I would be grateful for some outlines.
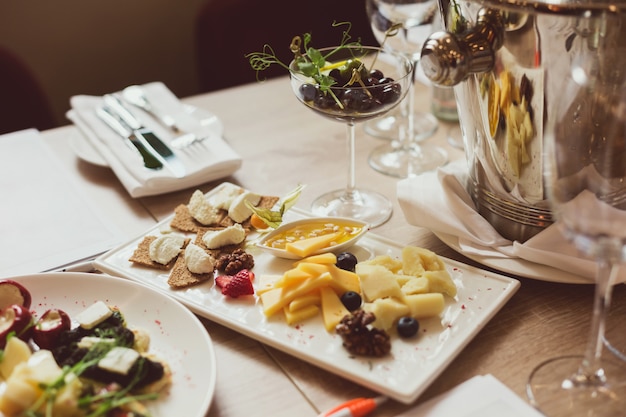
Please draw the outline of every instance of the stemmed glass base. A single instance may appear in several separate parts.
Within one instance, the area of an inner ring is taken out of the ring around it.
[[[399,178],[406,178],[413,175],[418,175],[425,172],[433,170],[443,165],[447,162],[448,158],[447,152],[442,148],[426,144],[412,144],[408,146],[397,146],[396,141],[384,144],[374,149],[370,154],[368,159],[370,166],[377,171],[387,175]]]
[[[571,373],[579,368],[583,360],[583,356],[574,355],[554,358],[544,362],[534,369],[527,384],[527,394],[531,403],[548,417],[621,417],[626,416],[626,364],[615,361],[602,359],[600,374],[595,374],[590,377],[585,377],[581,374]]]
[[[376,119],[370,120],[364,123],[364,131],[371,136],[381,139],[388,140],[398,140],[401,130],[405,128],[406,124],[406,117],[401,116],[401,109],[391,112],[387,115]],[[416,112],[414,115],[414,136],[413,140],[420,141],[430,137],[437,131],[439,124],[435,116],[430,113],[422,112]]]
[[[389,219],[392,213],[392,203],[384,196],[374,191],[359,189],[348,191],[342,189],[326,193],[314,200],[311,207],[311,211],[318,216],[343,217],[356,219],[367,222],[372,228],[381,225]]]

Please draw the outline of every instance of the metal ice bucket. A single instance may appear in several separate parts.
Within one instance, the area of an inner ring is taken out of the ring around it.
[[[599,67],[591,70],[610,73],[611,69],[626,66],[626,57],[611,52],[615,46],[626,46],[625,0],[609,3],[604,1],[538,0],[531,2],[523,0],[438,0],[445,30],[433,33],[423,47],[421,65],[427,77],[436,84],[454,87],[469,169],[467,188],[481,214],[503,237],[523,242],[549,226],[553,221],[545,194],[542,157],[544,132],[551,121],[551,103],[558,99],[561,86],[573,60],[592,55]]]

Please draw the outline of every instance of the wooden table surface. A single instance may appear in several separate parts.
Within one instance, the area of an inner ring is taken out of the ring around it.
[[[225,127],[224,137],[243,158],[243,167],[227,180],[264,194],[283,195],[299,183],[308,185],[296,206],[307,210],[312,200],[325,191],[344,187],[347,181],[345,127],[341,124],[318,116],[297,102],[285,77],[262,83],[243,86],[185,99],[187,103],[212,111],[220,117]],[[517,276],[522,287],[419,398],[416,404],[446,391],[476,375],[491,373],[525,400],[525,383],[533,367],[554,355],[582,353],[585,347],[593,298],[593,287],[589,285],[555,283]],[[208,320],[201,318],[215,345],[218,366],[216,391],[208,416],[313,416],[356,396],[376,396],[374,392]],[[97,201],[107,202],[107,209],[131,238],[171,214],[175,206],[188,200],[193,189],[138,199],[131,199],[108,168],[94,166],[78,159],[69,145],[70,136],[76,134],[73,125],[44,132],[43,136],[80,181],[86,193]],[[360,125],[357,129],[357,184],[381,192],[394,202],[394,212],[390,221],[371,231],[399,243],[426,247],[443,256],[487,269],[449,248],[428,230],[407,224],[396,200],[396,179],[376,172],[367,165],[367,154],[384,141],[367,136]],[[616,343],[626,346],[626,333],[620,319],[626,314],[624,285],[619,285],[614,292],[615,319],[609,322],[610,335]],[[448,146],[445,139],[449,124],[442,123],[434,137],[428,140],[446,147],[452,161],[464,157],[463,151]],[[414,406],[389,401],[373,413],[372,417],[393,416]],[[425,86],[416,88],[418,110],[429,110],[430,96]],[[196,187],[207,191],[219,184],[221,180]]]

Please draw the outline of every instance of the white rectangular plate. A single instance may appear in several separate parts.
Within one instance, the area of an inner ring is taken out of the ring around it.
[[[420,321],[420,331],[416,337],[402,340],[393,333],[391,354],[383,358],[353,357],[342,345],[341,337],[326,331],[321,317],[315,317],[296,325],[287,325],[281,314],[266,319],[259,300],[254,295],[233,299],[223,296],[212,280],[184,290],[173,290],[167,285],[168,272],[135,266],[128,259],[145,235],[157,235],[169,226],[171,216],[155,226],[142,235],[99,257],[94,265],[104,272],[138,281],[160,290],[178,300],[195,313],[373,390],[407,404],[413,402],[478,333],[519,288],[519,281],[460,263],[442,257],[459,290],[456,299],[447,299],[445,309],[440,318]],[[384,254],[399,257],[403,246],[369,232],[350,250],[360,261]],[[253,246],[246,249],[255,257],[254,271],[257,277],[262,274],[281,274],[292,266],[294,261],[277,258]],[[287,221],[306,216],[304,212],[291,208]]]

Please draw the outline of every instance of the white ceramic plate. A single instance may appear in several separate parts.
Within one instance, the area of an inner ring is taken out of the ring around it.
[[[272,239],[276,236],[296,227],[307,224],[311,222],[320,223],[345,224],[349,223],[361,228],[360,232],[356,234],[346,241],[336,245],[324,248],[310,254],[313,255],[331,252],[338,253],[346,251],[368,232],[369,228],[368,223],[362,221],[338,217],[313,217],[287,222],[283,222],[279,227],[264,235],[256,241],[257,247],[279,258],[292,259],[301,259],[302,257],[285,249],[275,248],[267,245],[268,240]]]
[[[502,258],[482,256],[465,252],[459,247],[458,237],[438,232],[433,232],[439,239],[452,249],[461,254],[481,264],[499,271],[517,276],[551,282],[577,284],[593,284],[593,282],[584,277],[572,274],[562,270],[545,265],[539,264],[519,258]]]
[[[326,332],[320,315],[297,325],[288,326],[280,314],[266,319],[256,295],[231,299],[223,296],[212,280],[187,289],[171,291],[167,283],[168,273],[134,265],[128,259],[145,235],[158,235],[160,231],[169,228],[171,216],[141,235],[99,257],[95,262],[96,267],[104,272],[129,278],[167,292],[198,314],[232,329],[406,404],[413,402],[478,333],[519,288],[519,281],[443,258],[458,288],[456,300],[448,299],[441,318],[420,321],[421,330],[418,338],[403,340],[394,336],[391,354],[384,358],[375,359],[362,357],[354,357],[343,348],[340,336]],[[383,253],[400,257],[402,246],[368,232],[351,250],[361,261]],[[251,245],[248,250],[255,258],[254,274],[280,274],[291,267],[294,261],[278,258]],[[287,214],[286,221],[302,218],[308,214],[293,208]]]
[[[107,162],[93,145],[79,132],[75,132],[69,139],[70,145],[72,149],[78,157],[84,161],[98,166],[107,167],[109,166]],[[220,137],[223,133],[223,126],[221,121],[216,115],[211,112],[185,103],[184,108],[185,112],[197,119],[203,130]]]
[[[209,335],[196,316],[182,305],[169,297],[153,289],[128,280],[98,274],[78,273],[43,273],[39,274],[12,277],[16,281],[21,283],[32,293],[32,302],[31,309],[40,315],[46,310],[54,307],[62,309],[72,317],[96,301],[100,300],[119,307],[130,325],[144,329],[150,334],[151,342],[150,351],[167,362],[173,371],[173,380],[170,390],[159,399],[148,404],[153,417],[183,416],[188,417],[204,417],[209,409],[215,389],[217,367],[214,349]]]

